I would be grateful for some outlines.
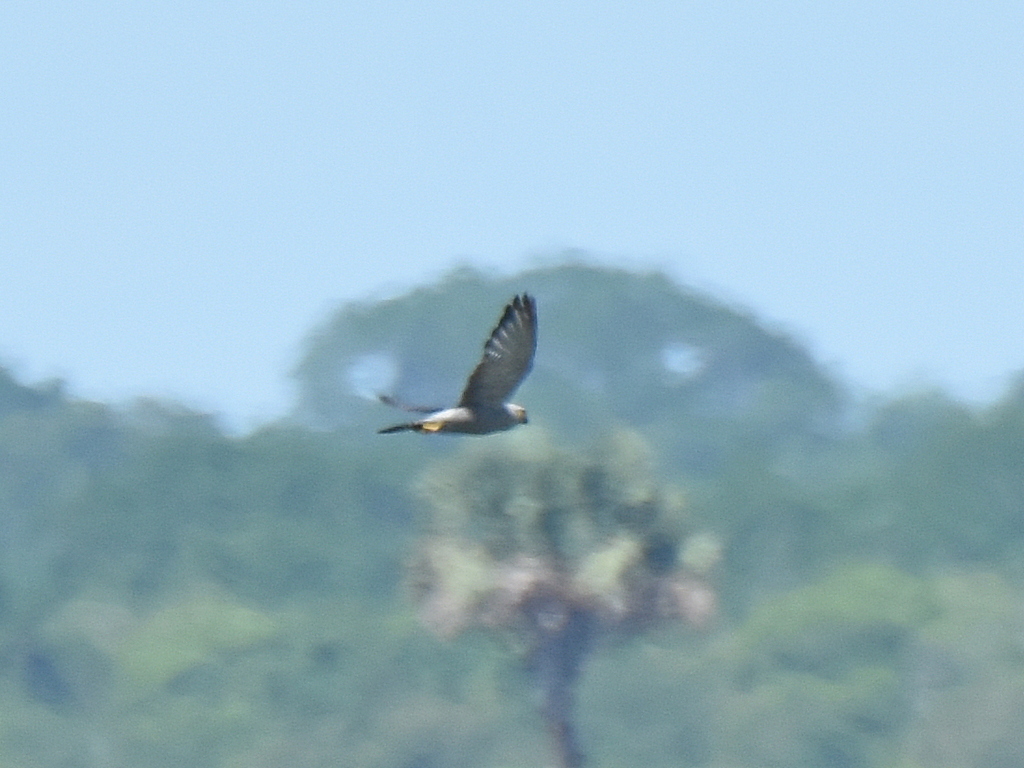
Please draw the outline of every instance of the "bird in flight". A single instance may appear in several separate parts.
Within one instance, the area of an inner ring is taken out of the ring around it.
[[[527,375],[532,367],[537,338],[537,324],[536,305],[534,298],[525,293],[517,296],[506,306],[498,323],[485,343],[482,359],[470,375],[457,405],[449,409],[437,410],[404,406],[388,396],[381,396],[381,400],[390,405],[428,414],[422,419],[381,429],[379,433],[386,434],[409,430],[424,433],[446,432],[479,435],[505,430],[527,422],[526,410],[521,406],[506,401]]]

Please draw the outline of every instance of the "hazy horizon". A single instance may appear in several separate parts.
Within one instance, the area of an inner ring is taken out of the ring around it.
[[[511,273],[571,248],[591,254],[599,264],[655,268],[794,335],[845,384],[885,392],[933,384],[974,403],[996,397],[1024,363],[1024,257],[1024,49],[1018,44],[1024,9],[1016,3],[825,3],[592,6],[561,2],[492,9],[470,4],[260,4],[244,8],[185,2],[122,7],[93,1],[75,5],[11,2],[0,9],[0,95],[6,107],[0,170],[0,245],[6,259],[0,289],[0,362],[26,382],[61,376],[75,395],[114,403],[138,396],[171,397],[245,427],[281,414],[292,404],[288,375],[307,335],[342,302],[390,295],[434,279],[460,263]]]

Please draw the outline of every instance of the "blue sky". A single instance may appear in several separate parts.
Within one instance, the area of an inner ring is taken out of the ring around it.
[[[291,399],[288,377],[307,333],[343,300],[390,295],[464,262],[510,271],[565,249],[586,249],[612,265],[660,267],[799,336],[819,359],[857,387],[892,392],[933,383],[974,401],[994,397],[1024,362],[1024,9],[1020,2],[561,2],[475,3],[463,2],[56,2],[4,0],[0,15],[0,358],[24,379],[65,376],[74,394],[113,402],[153,394],[222,413],[243,427],[286,411]]]

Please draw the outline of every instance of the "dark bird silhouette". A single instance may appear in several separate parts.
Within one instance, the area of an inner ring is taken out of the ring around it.
[[[505,430],[527,422],[526,409],[507,401],[532,368],[537,340],[537,317],[535,300],[526,293],[515,297],[506,307],[501,318],[485,343],[482,359],[470,375],[457,405],[451,408],[436,410],[405,406],[387,396],[381,396],[382,402],[411,411],[429,414],[422,419],[381,429],[378,433],[387,434],[403,431],[415,431],[423,433],[445,432],[480,435]]]

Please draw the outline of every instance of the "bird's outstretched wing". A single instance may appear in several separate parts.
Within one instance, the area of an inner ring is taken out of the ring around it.
[[[458,406],[501,406],[531,370],[537,341],[537,328],[536,305],[532,297],[525,293],[516,297],[507,305],[501,318],[484,346],[483,357],[470,376],[459,401]]]

